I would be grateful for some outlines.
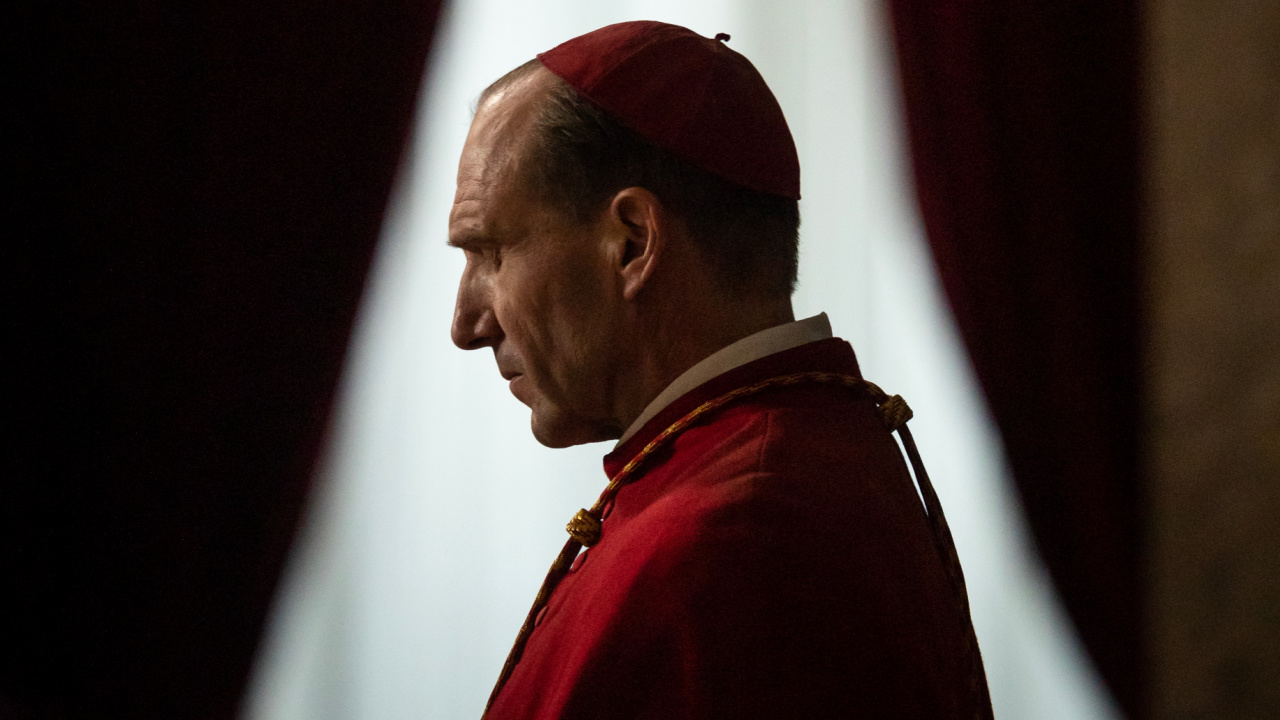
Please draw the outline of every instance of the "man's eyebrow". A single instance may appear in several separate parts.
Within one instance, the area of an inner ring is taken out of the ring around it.
[[[469,249],[495,246],[499,243],[492,239],[481,236],[465,234],[458,237],[450,236],[445,243],[450,247],[466,250]]]

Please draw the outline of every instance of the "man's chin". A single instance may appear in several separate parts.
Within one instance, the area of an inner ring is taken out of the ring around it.
[[[617,439],[621,436],[620,430],[610,427],[608,424],[561,417],[549,418],[534,410],[531,417],[531,429],[536,441],[549,448],[563,448],[578,445]]]

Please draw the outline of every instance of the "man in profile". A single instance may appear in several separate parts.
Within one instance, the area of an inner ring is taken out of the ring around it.
[[[609,26],[562,44],[501,78],[483,93],[460,162],[448,240],[467,255],[451,331],[461,349],[491,348],[513,395],[531,408],[533,435],[550,448],[617,438],[604,464],[611,481],[595,507],[580,512],[516,642],[485,713],[489,718],[983,718],[992,713],[953,546],[927,480],[920,482],[931,512],[924,511],[891,433],[909,417],[905,405],[862,380],[851,346],[832,335],[825,314],[796,322],[790,301],[797,270],[799,170],[794,144],[778,104],[752,64],[724,43],[669,24],[637,22]]]

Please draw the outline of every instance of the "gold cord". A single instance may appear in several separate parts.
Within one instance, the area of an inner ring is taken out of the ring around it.
[[[566,526],[570,537],[554,561],[519,632],[486,705],[487,713],[519,661],[540,613],[545,609],[555,589],[566,575],[582,548],[595,546],[601,538],[603,512],[623,486],[634,480],[637,471],[645,461],[704,415],[715,411],[736,400],[773,387],[789,386],[807,382],[836,384],[864,392],[875,402],[886,430],[900,432],[923,497],[931,531],[949,581],[967,621],[971,618],[963,576],[950,532],[913,440],[905,424],[912,416],[912,412],[900,395],[889,396],[874,384],[851,375],[813,371],[773,377],[732,391],[699,406],[668,427],[651,441],[612,478],[592,508],[579,510]],[[978,719],[989,717],[990,705],[981,659],[970,621],[967,641],[970,659],[970,679],[975,698],[985,698],[985,711],[979,711]]]

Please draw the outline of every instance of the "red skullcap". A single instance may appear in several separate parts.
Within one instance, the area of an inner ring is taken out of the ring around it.
[[[710,40],[680,26],[650,21],[634,21],[607,26],[573,39],[537,56],[544,66],[592,102],[650,142],[719,177],[752,190],[799,200],[799,158],[779,104],[754,66],[745,57],[726,46],[727,34]]]

